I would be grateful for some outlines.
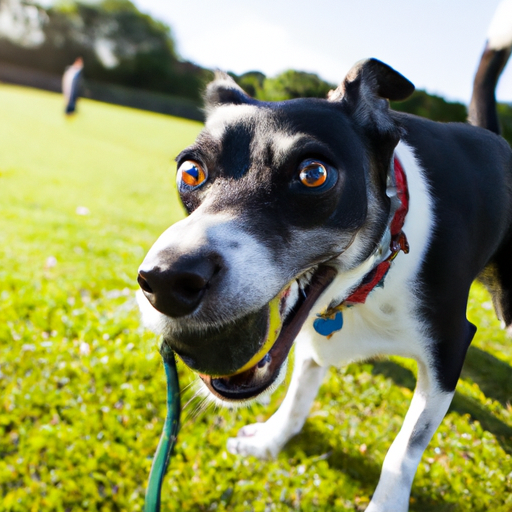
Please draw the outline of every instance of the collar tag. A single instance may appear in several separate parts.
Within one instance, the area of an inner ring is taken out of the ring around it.
[[[326,317],[318,315],[318,318],[314,320],[313,325],[316,332],[321,335],[330,338],[334,332],[341,331],[343,324],[343,316],[341,311],[336,311],[332,316]]]

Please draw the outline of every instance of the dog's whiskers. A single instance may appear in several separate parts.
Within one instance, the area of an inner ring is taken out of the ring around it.
[[[202,390],[198,389],[199,390],[196,390],[192,397],[189,399],[188,400],[183,407],[183,409],[185,409],[197,398],[201,395]]]
[[[211,405],[214,403],[211,398],[210,396],[204,396],[196,408],[192,417],[190,418],[193,420],[197,420],[197,418],[205,412],[209,407]]]
[[[187,391],[195,385],[197,385],[197,382],[195,381],[191,381],[191,382],[187,384],[187,385],[180,389],[180,396],[183,398],[186,391]]]
[[[184,419],[182,423],[182,427],[191,423],[195,422],[198,418],[205,410],[208,407],[204,405],[208,398],[203,397],[198,403],[194,404],[193,409],[187,411]]]
[[[188,424],[189,422],[197,420],[197,418],[205,412],[211,404],[215,404],[214,398],[208,394],[205,394],[205,390],[201,385],[201,383],[198,379],[190,383],[186,386],[186,390],[192,387],[196,387],[194,394],[188,399],[182,409],[185,414],[185,417],[182,423],[182,426]]]

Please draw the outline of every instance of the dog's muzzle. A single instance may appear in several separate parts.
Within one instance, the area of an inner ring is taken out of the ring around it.
[[[315,269],[308,283],[291,299],[291,290],[295,280],[288,284],[279,294],[258,310],[232,320],[199,324],[190,314],[200,307],[205,296],[217,288],[218,281],[222,279],[222,264],[219,257],[191,256],[187,255],[180,258],[167,268],[147,265],[140,268],[138,280],[144,294],[153,307],[174,321],[168,322],[163,342],[178,354],[185,364],[198,373],[205,384],[214,395],[225,401],[237,401],[251,399],[265,391],[278,379],[294,341],[316,301],[335,277],[336,270],[328,266],[321,266]],[[223,300],[220,295],[216,300]]]

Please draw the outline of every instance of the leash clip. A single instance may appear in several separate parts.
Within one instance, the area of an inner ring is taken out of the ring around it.
[[[407,238],[404,232],[400,231],[397,235],[393,235],[390,244],[390,248],[391,252],[390,256],[385,260],[390,262],[394,260],[401,250],[404,254],[408,254],[410,250]]]

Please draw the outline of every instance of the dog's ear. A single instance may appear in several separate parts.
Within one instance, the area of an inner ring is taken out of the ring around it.
[[[335,102],[340,102],[347,107],[359,125],[384,133],[392,131],[393,126],[389,113],[389,100],[399,101],[408,98],[413,92],[415,88],[413,84],[402,75],[389,66],[376,59],[367,59],[358,62],[350,70],[344,80],[336,90],[329,93],[328,100]]]
[[[214,80],[207,85],[205,96],[205,106],[208,111],[220,105],[233,104],[251,104],[255,102],[255,100],[246,94],[244,90],[235,82],[233,78],[226,73],[220,71],[216,71]]]
[[[406,99],[414,92],[415,88],[413,84],[401,74],[386,64],[374,58],[358,61],[349,71],[344,80],[336,90],[329,93],[329,100],[334,101],[357,99],[353,97],[354,93],[358,98],[361,94],[365,95],[370,94],[377,97],[394,101],[401,101]]]

